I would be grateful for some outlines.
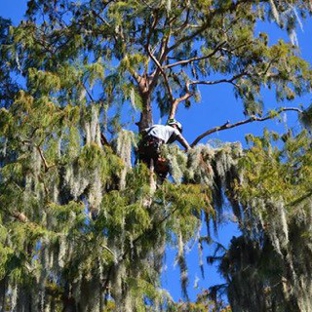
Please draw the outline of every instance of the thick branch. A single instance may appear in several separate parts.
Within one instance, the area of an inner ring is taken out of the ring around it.
[[[211,129],[198,136],[191,145],[191,147],[193,147],[201,140],[205,137],[211,134],[219,131],[226,130],[246,124],[257,121],[264,121],[275,118],[275,117],[283,112],[288,111],[295,111],[302,114],[302,110],[298,108],[294,107],[284,107],[286,108],[281,108],[278,110],[273,114],[268,114],[267,116],[263,117],[252,116],[249,118],[232,124],[228,121],[224,124]]]
[[[150,31],[147,36],[147,39],[145,48],[150,57],[152,58],[151,55],[152,54],[151,47],[151,38],[152,34],[155,30],[155,28],[158,22],[158,18],[157,14],[152,14],[153,18],[154,18],[152,23],[150,27]]]
[[[175,118],[176,111],[179,104],[179,103],[188,99],[192,96],[193,96],[193,93],[189,92],[188,92],[183,96],[179,98],[175,99],[174,99],[171,105],[171,107],[169,115],[169,119],[171,119]]]

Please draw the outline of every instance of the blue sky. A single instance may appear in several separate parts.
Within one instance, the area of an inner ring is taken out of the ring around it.
[[[195,104],[188,110],[180,106],[176,118],[184,124],[184,134],[187,140],[191,142],[200,134],[211,128],[224,124],[228,120],[232,123],[236,122],[245,118],[242,113],[243,109],[240,101],[236,100],[233,93],[232,85],[218,85],[201,88],[201,103]],[[274,120],[262,123],[254,123],[213,134],[202,141],[203,144],[209,140],[213,140],[225,142],[231,142],[240,141],[244,146],[246,133],[252,133],[256,135],[261,135],[264,127],[271,128],[279,132],[283,132],[289,127],[298,127],[298,121],[295,113],[289,113],[282,117],[288,124]],[[179,269],[175,266],[172,252],[169,252],[166,263],[167,269],[163,279],[164,285],[170,292],[174,299],[178,300],[181,296],[181,292],[179,284]],[[0,16],[11,19],[15,26],[23,16],[26,9],[26,0],[0,0]],[[300,47],[302,51],[302,56],[312,64],[312,48],[311,44],[312,22],[310,21],[303,24],[303,30],[299,29],[297,34]],[[277,104],[272,93],[264,92],[264,103],[266,110],[278,106],[297,106],[300,104],[309,105],[311,101],[311,95],[297,99],[291,103],[281,103]],[[233,235],[238,235],[234,224],[229,223],[221,227],[219,231],[218,240],[226,246]],[[189,255],[190,274],[192,278],[190,282],[191,289],[197,275],[200,279],[200,271],[198,265],[198,258],[195,244],[194,249]],[[214,269],[210,269],[206,271],[206,280],[200,281],[199,288],[204,288],[221,281]],[[260,26],[270,31],[270,39],[272,43],[282,37],[288,42],[288,38],[273,24],[267,24]],[[191,298],[195,296],[196,291],[191,291]],[[205,257],[209,254],[206,248]],[[156,122],[163,122],[165,121],[153,120]]]

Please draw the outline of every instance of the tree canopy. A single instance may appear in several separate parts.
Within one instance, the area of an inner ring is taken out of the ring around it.
[[[5,311],[214,311],[311,311],[311,237],[310,233],[311,207],[311,140],[309,132],[312,111],[307,103],[302,107],[283,105],[311,91],[312,66],[301,57],[295,34],[303,19],[310,17],[311,1],[239,0],[158,1],[142,0],[111,0],[55,1],[29,0],[25,19],[15,27],[5,18],[0,18],[0,195],[2,207],[0,214],[0,308]],[[156,116],[175,118],[181,105],[191,110],[195,102],[205,105],[199,91],[217,84],[232,85],[234,97],[240,99],[245,119],[235,123],[227,123],[198,134],[192,143],[192,149],[186,154],[176,146],[166,146],[164,152],[170,162],[170,179],[155,186],[155,176],[144,164],[137,162],[135,153],[142,131],[153,123]],[[219,261],[219,268],[226,281],[225,285],[217,285],[199,296],[197,302],[191,303],[188,296],[188,268],[186,258],[186,244],[191,240],[197,240],[201,250],[211,241],[210,224],[218,228],[225,201],[229,203],[242,236],[233,238],[228,249],[219,246],[207,262]],[[224,142],[216,146],[200,143],[210,134],[252,122],[272,119],[287,111],[296,111],[303,127],[299,130],[280,134],[267,130],[262,137],[248,136],[248,146],[243,148],[241,144]],[[177,303],[162,289],[160,280],[167,245],[174,246],[181,273],[181,283],[185,302]],[[270,41],[270,32],[258,31],[259,24],[272,22],[289,36],[289,40]],[[268,110],[263,99],[263,90],[272,90],[276,100],[276,108]],[[219,300],[218,293],[226,290],[230,307]],[[208,226],[206,236],[200,230],[203,222]]]

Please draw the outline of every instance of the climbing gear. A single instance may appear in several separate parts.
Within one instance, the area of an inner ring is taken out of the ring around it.
[[[142,140],[142,141],[139,147],[139,152],[146,153],[147,151],[151,151],[151,150],[158,154],[160,153],[160,148],[163,143],[165,143],[161,139],[154,137],[150,135],[146,135]]]
[[[151,135],[148,134],[144,135],[138,147],[138,153],[139,159],[145,163],[150,166],[152,159],[154,164],[154,170],[157,175],[162,182],[166,178],[168,174],[170,169],[169,165],[168,160],[160,155],[161,151],[161,147],[164,143],[164,141]]]
[[[174,119],[169,119],[167,123],[167,125],[171,125],[170,126],[176,125],[178,129],[180,132],[181,134],[183,130],[182,124],[176,120]]]
[[[161,139],[154,137],[150,135],[146,134],[142,139],[138,147],[138,153],[139,159],[148,164],[149,165],[150,159],[154,159],[154,164],[158,158],[160,154],[161,145],[164,143]]]

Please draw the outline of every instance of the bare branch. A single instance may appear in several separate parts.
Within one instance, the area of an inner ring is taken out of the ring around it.
[[[156,65],[159,71],[162,75],[164,79],[165,85],[170,97],[171,101],[173,101],[172,89],[171,88],[169,83],[168,78],[161,65],[154,55],[151,52],[149,46],[147,50],[149,55],[153,61]],[[155,75],[153,81],[156,81],[158,75],[155,72]]]
[[[311,188],[308,192],[298,198],[297,198],[288,204],[293,207],[298,207],[298,204],[307,199],[311,197],[312,193],[312,192]]]
[[[109,21],[106,21],[95,9],[94,11],[93,9],[92,14],[98,18],[101,22],[107,26],[112,26],[107,22]]]
[[[166,59],[169,51],[168,48],[168,44],[170,40],[171,35],[169,32],[167,35],[162,38],[158,54],[158,60],[154,55],[154,51],[156,50],[156,46],[154,47],[153,51],[151,50],[150,45],[150,35],[148,38],[146,49],[148,53],[148,54],[152,60],[156,65],[156,69],[152,75],[152,80],[150,84],[150,90],[152,90],[157,83],[160,74],[163,75],[165,83],[166,88],[168,91],[171,101],[173,101],[173,97],[171,88],[169,84],[168,78],[165,73],[164,71],[164,67],[162,65]],[[156,23],[154,23],[153,28],[157,27],[156,26]],[[165,25],[168,22],[166,21]],[[168,23],[170,24],[170,20]]]
[[[275,117],[283,112],[288,111],[295,111],[299,113],[300,113],[304,112],[300,109],[295,107],[286,107],[278,109],[274,114],[268,114],[267,116],[263,117],[252,116],[249,118],[232,124],[228,121],[224,124],[211,129],[198,136],[193,142],[190,147],[193,147],[201,140],[205,137],[211,134],[219,131],[226,130],[246,124],[257,121],[264,121],[275,118]]]
[[[264,72],[259,74],[262,76],[266,76],[267,75],[269,70],[272,65],[278,58],[279,57],[276,57],[271,60],[270,61],[267,66]]]
[[[37,149],[43,162],[45,167],[45,171],[46,171],[50,168],[49,167],[45,158],[43,154],[43,151],[42,150],[38,145]]]
[[[235,74],[232,78],[226,79],[222,79],[211,81],[206,81],[202,80],[192,81],[188,83],[191,85],[199,85],[197,84],[206,85],[213,85],[223,83],[229,83],[235,85],[237,88],[237,85],[233,82],[237,79],[241,77],[249,75],[250,74],[246,71],[244,71],[240,73],[236,75]]]
[[[147,42],[145,48],[149,56],[155,64],[156,65],[156,69],[152,75],[152,80],[149,86],[149,90],[154,89],[152,88],[156,85],[159,75],[159,74],[163,74],[165,78],[166,77],[163,71],[161,64],[156,58],[154,55],[154,51],[156,48],[155,46],[153,50],[152,51],[150,41],[152,33],[155,29],[158,22],[158,17],[157,15],[152,17],[155,17],[151,26],[151,30],[148,35],[147,38]],[[164,52],[164,40],[163,38],[161,45],[160,51],[163,51],[161,57],[162,58],[163,58]],[[172,94],[171,89],[168,94]],[[170,84],[166,85],[167,89],[169,85]]]
[[[39,147],[41,146],[36,146],[37,149],[42,160],[44,164],[45,172],[46,172],[52,167],[56,165],[50,166],[49,166],[45,157],[41,148]]]
[[[95,103],[96,102],[91,93],[84,82],[81,83],[81,84],[84,89],[91,100],[91,101]]]
[[[191,58],[186,60],[183,60],[173,63],[163,66],[163,68],[171,68],[176,66],[183,65],[193,62],[198,61],[209,58],[216,54],[220,49],[226,42],[227,41],[225,41],[221,43],[209,54],[204,56]]]
[[[148,35],[147,36],[146,50],[149,51],[150,51],[150,44],[152,33],[153,33],[158,22],[158,16],[155,17],[153,14],[154,19],[151,26],[151,29]]]
[[[116,254],[107,246],[103,244],[100,245],[113,256],[115,261],[117,261],[116,256]]]

